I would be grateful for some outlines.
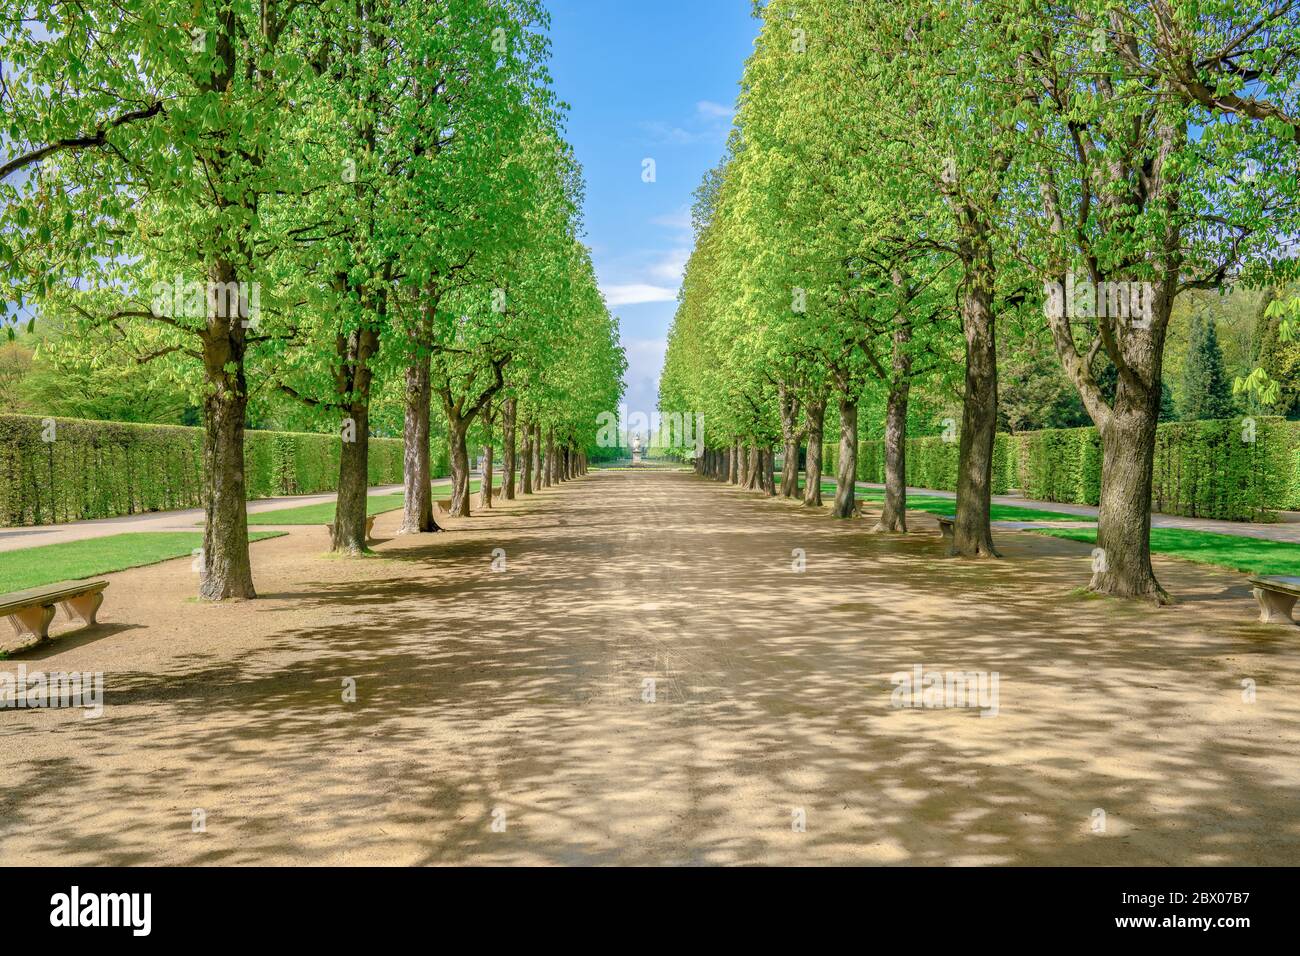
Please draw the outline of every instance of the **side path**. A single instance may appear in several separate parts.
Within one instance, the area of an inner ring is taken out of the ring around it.
[[[127,532],[195,531],[202,522],[204,514],[202,507],[171,511],[153,512],[56,524],[0,528],[0,552],[57,543],[101,537]],[[248,513],[254,514],[335,501],[337,493],[330,493],[257,499],[248,501]],[[373,486],[368,493],[373,496],[402,493],[403,484]],[[434,479],[434,488],[450,483],[450,478]]]
[[[1276,523],[1250,523],[1152,514],[1152,527],[1184,529],[1286,542],[1300,543],[1300,520],[1286,520]],[[1094,506],[1040,501],[1007,495],[995,496],[991,497],[993,503],[1029,509],[1072,514],[1096,519],[1099,509]],[[921,495],[955,499],[955,493],[941,490],[908,487],[907,495]],[[883,491],[884,484],[857,482],[856,488]],[[1013,525],[1022,526],[1024,522],[996,522],[1004,526]]]

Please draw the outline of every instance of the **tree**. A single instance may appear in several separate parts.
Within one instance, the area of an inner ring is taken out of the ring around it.
[[[1050,16],[1040,8],[1016,23],[1005,44],[1015,52],[1017,86],[1036,92],[1024,131],[1036,161],[1022,196],[1040,196],[1038,212],[1025,208],[1026,246],[1036,257],[1034,266],[1048,290],[1046,313],[1061,362],[1102,435],[1103,466],[1097,541],[1103,555],[1089,587],[1101,593],[1169,601],[1151,569],[1149,540],[1152,468],[1164,386],[1162,371],[1166,336],[1176,296],[1189,290],[1215,288],[1277,244],[1268,223],[1282,224],[1294,205],[1273,179],[1249,176],[1253,164],[1276,161],[1278,144],[1254,129],[1210,117],[1168,77],[1152,80],[1137,69],[1132,30],[1116,8],[1080,2]],[[1117,373],[1113,396],[1103,392],[1098,365],[1102,353]]]
[[[1193,316],[1191,336],[1183,376],[1182,419],[1186,421],[1229,418],[1233,413],[1230,390],[1217,337],[1214,317],[1197,312]]]

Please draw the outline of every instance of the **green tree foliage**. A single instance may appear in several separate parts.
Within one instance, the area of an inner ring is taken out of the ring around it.
[[[365,0],[357,4],[225,3],[136,0],[51,7],[4,0],[0,18],[4,157],[0,172],[0,270],[13,311],[61,329],[51,367],[104,394],[104,402],[81,412],[107,415],[121,408],[115,396],[135,387],[137,417],[168,417],[152,390],[196,411],[204,430],[202,477],[206,517],[201,597],[254,597],[247,547],[245,430],[250,424],[305,423],[341,438],[334,547],[349,554],[363,550],[370,434],[405,433],[408,498],[428,500],[430,446],[440,429],[429,424],[430,364],[436,357],[444,385],[478,407],[484,380],[505,389],[504,370],[524,385],[582,364],[582,395],[561,388],[546,397],[548,416],[572,442],[595,432],[589,403],[619,394],[622,361],[615,330],[577,237],[581,177],[560,134],[561,117],[548,84],[546,13],[537,0]],[[591,358],[557,357],[561,342],[597,343]]]
[[[1233,411],[1230,390],[1213,316],[1203,316],[1198,313],[1193,317],[1188,353],[1184,364],[1181,418],[1185,421],[1229,418]]]
[[[790,460],[792,394],[807,408],[827,395],[839,424],[837,515],[848,514],[858,433],[884,436],[887,485],[905,485],[908,426],[956,445],[957,554],[993,555],[988,498],[1000,475],[998,424],[1018,430],[1096,424],[1100,563],[1090,586],[1099,593],[1167,600],[1152,571],[1148,540],[1159,422],[1173,417],[1173,390],[1195,392],[1198,414],[1232,415],[1225,384],[1234,373],[1255,403],[1274,403],[1289,367],[1283,358],[1300,300],[1275,299],[1259,336],[1275,374],[1253,367],[1241,314],[1250,289],[1278,282],[1297,268],[1286,238],[1296,233],[1300,10],[1265,0],[1211,4],[1174,0],[1122,5],[1106,0],[1027,2],[952,0],[772,0],[755,8],[763,27],[742,79],[739,108],[727,155],[702,186],[697,231],[661,383],[661,407],[704,410],[716,449],[703,455],[701,471],[736,476],[726,453],[784,438]],[[1213,308],[1232,312],[1231,339],[1218,358],[1200,330],[1192,344],[1182,322],[1234,286]],[[888,516],[904,499],[890,490],[881,530],[901,530]],[[913,403],[941,420],[917,422]],[[861,411],[884,419],[854,424]]]

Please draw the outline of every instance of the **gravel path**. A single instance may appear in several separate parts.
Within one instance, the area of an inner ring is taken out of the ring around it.
[[[111,575],[101,628],[70,633],[0,666],[105,672],[105,711],[95,719],[73,710],[0,710],[0,864],[260,863],[275,864],[760,864],[1300,864],[1300,630],[1258,625],[1243,576],[1156,557],[1160,579],[1183,603],[1167,610],[1079,596],[1091,562],[1087,547],[1031,533],[1001,533],[1002,562],[943,558],[933,520],[918,515],[910,536],[871,536],[868,526],[676,472],[601,472],[460,521],[443,534],[393,537],[400,515],[380,516],[376,558],[327,559],[324,530],[310,527],[252,548],[259,600],[200,606],[188,558]],[[969,707],[893,707],[894,676],[922,672],[998,672],[997,716]]]

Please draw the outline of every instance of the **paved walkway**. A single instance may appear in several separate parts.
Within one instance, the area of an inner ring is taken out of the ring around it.
[[[945,559],[934,521],[919,516],[909,536],[870,535],[859,523],[680,473],[644,470],[593,474],[449,524],[444,534],[396,536],[398,513],[378,517],[376,558],[327,559],[324,529],[309,526],[251,549],[259,600],[199,605],[189,558],[113,574],[99,629],[77,633],[60,617],[55,642],[0,664],[0,669],[104,672],[104,714],[91,720],[74,710],[0,710],[0,779],[16,783],[0,789],[0,864],[1072,864],[1097,865],[1300,864],[1300,657],[1294,628],[1260,625],[1243,576],[1155,557],[1162,583],[1184,603],[1168,609],[1078,596],[1091,571],[1087,546],[1014,531],[999,535],[1002,562]],[[983,674],[986,706],[943,706],[902,684],[915,672]]]
[[[1278,523],[1247,523],[1156,514],[1152,515],[1152,526],[1159,528],[1177,528],[1295,543],[1300,543],[1300,513],[1283,513]],[[993,503],[1024,508],[1085,516],[1096,519],[1099,508],[1092,506],[1031,500],[1013,495],[992,496]],[[924,495],[955,499],[955,492],[909,487],[906,492],[910,495]],[[1005,528],[1049,526],[1065,526],[1058,523],[1048,523],[1006,521],[995,523]],[[883,484],[858,482],[856,487],[883,490]],[[1071,522],[1070,527],[1087,526],[1081,522]]]

